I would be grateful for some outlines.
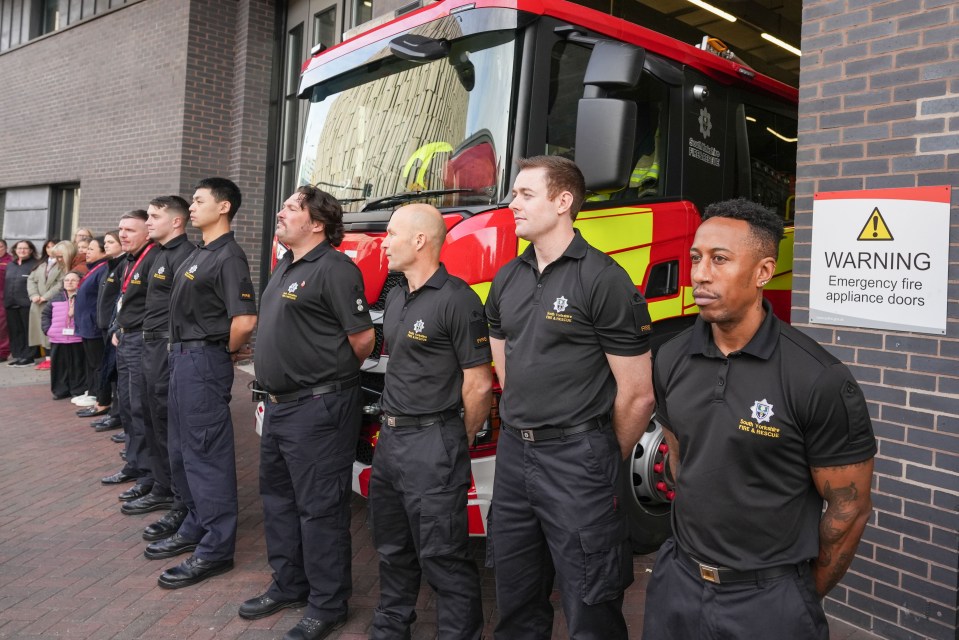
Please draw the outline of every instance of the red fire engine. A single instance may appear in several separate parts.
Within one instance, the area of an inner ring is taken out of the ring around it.
[[[365,496],[378,433],[379,395],[389,358],[380,329],[384,299],[400,275],[388,272],[381,244],[391,211],[405,203],[423,200],[441,208],[449,231],[441,257],[450,272],[466,280],[484,300],[497,270],[524,249],[507,206],[517,157],[557,153],[577,160],[592,193],[575,223],[588,241],[620,262],[646,297],[654,324],[654,348],[690,324],[697,311],[691,296],[689,247],[704,205],[740,195],[761,202],[792,222],[795,164],[797,90],[752,70],[733,57],[718,56],[715,47],[696,48],[629,22],[569,2],[536,0],[443,0],[376,27],[312,57],[303,67],[299,96],[310,101],[298,180],[327,190],[343,202],[347,235],[340,248],[360,266],[379,339],[362,372],[366,420],[354,467],[354,489]],[[636,551],[656,549],[669,533],[669,507],[673,494],[663,436],[653,420],[622,475]],[[482,536],[491,493],[499,422],[496,405],[472,449],[474,482],[469,495],[470,532]],[[766,289],[778,315],[788,319],[791,285],[792,227],[782,247],[779,273]]]

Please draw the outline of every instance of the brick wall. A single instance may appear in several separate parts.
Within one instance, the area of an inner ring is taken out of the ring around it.
[[[828,612],[889,639],[956,638],[959,525],[959,208],[953,195],[949,276],[948,328],[946,337],[802,324],[808,321],[809,261],[813,196],[814,192],[948,184],[959,188],[959,7],[954,0],[804,0],[797,194],[797,222],[793,320],[850,366],[864,388],[880,445],[873,488],[875,510],[849,574],[825,603]]]
[[[143,207],[150,196],[178,191],[188,11],[188,0],[144,0],[0,54],[0,118],[5,124],[0,130],[0,188],[70,182],[81,182],[80,223],[99,232],[115,227],[120,214],[133,207]]]
[[[189,198],[198,179],[218,174],[237,181],[245,200],[236,221],[237,235],[249,255],[254,276],[258,275],[261,244],[273,31],[274,3],[269,0],[139,0],[113,12],[90,19],[0,55],[0,82],[11,90],[0,92],[0,118],[17,126],[0,128],[0,189],[71,182],[81,183],[80,224],[101,232],[115,227],[120,214],[133,207],[143,207],[155,195],[177,193]]]

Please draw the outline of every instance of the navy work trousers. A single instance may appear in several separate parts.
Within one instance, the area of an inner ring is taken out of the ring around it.
[[[729,638],[774,638],[778,640],[829,640],[828,625],[814,585],[808,564],[799,565],[796,572],[770,579],[720,584],[705,581],[679,554],[685,553],[676,545],[674,538],[669,538],[660,550],[647,589],[643,640],[719,640]]]
[[[415,609],[422,574],[437,595],[437,637],[441,639],[480,639],[483,625],[479,572],[468,550],[467,494],[470,483],[470,461],[465,427],[461,417],[456,417],[424,427],[382,427],[377,443],[370,485],[370,511],[374,543],[380,557],[380,602],[374,612],[370,640],[386,640],[408,637],[410,625],[416,620]]]
[[[141,369],[143,342],[142,334],[137,332],[119,334],[119,342],[116,349],[117,382],[119,413],[126,436],[126,465],[123,470],[126,474],[137,478],[137,483],[152,487],[153,481],[152,470],[153,464],[146,446],[144,415],[144,390]]]
[[[624,512],[619,508],[618,477],[621,465],[619,445],[609,424],[602,428],[564,438],[528,443],[511,431],[502,430],[498,443],[493,496],[488,524],[487,562],[495,566],[497,607],[501,616],[493,637],[503,640],[548,640],[552,635],[553,611],[549,598],[556,577],[570,638],[604,640],[627,639],[627,628],[622,612],[623,592],[633,579],[632,558]]]
[[[260,490],[264,511],[264,527],[269,563],[273,571],[273,583],[266,593],[277,600],[308,599],[306,617],[322,620],[333,620],[345,615],[352,590],[351,567],[350,505],[352,470],[360,424],[360,388],[356,386],[342,391],[279,404],[267,403],[263,422],[260,459]]]
[[[170,347],[169,364],[170,377],[168,399],[168,443],[173,483],[179,490],[188,512],[178,532],[183,538],[199,543],[194,554],[204,560],[219,561],[232,559],[234,555],[238,514],[235,453],[233,425],[229,406],[234,375],[233,365],[229,354],[224,347],[211,345],[187,348],[175,343]]]
[[[145,392],[145,433],[147,447],[154,462],[153,471],[154,481],[153,494],[159,496],[175,495],[173,509],[183,509],[183,504],[172,482],[168,442],[168,411],[169,363],[168,343],[166,339],[144,340],[142,365],[143,385]]]

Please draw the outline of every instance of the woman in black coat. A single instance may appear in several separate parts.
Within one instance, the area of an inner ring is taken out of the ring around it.
[[[11,349],[10,366],[21,367],[32,366],[37,355],[37,349],[28,345],[29,314],[31,303],[27,290],[27,277],[39,264],[36,255],[36,249],[32,242],[20,239],[14,246],[14,260],[10,262],[6,270],[3,302],[7,315]]]

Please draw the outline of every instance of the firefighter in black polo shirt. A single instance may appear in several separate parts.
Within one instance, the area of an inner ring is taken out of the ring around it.
[[[269,393],[263,424],[260,459],[260,483],[268,557],[274,579],[266,592],[241,604],[238,615],[248,619],[262,618],[286,607],[307,606],[304,618],[283,637],[288,640],[312,640],[323,638],[346,621],[352,586],[350,520],[351,473],[361,420],[359,369],[374,347],[374,334],[359,270],[347,256],[333,249],[343,240],[342,209],[331,195],[306,185],[289,197],[277,215],[276,236],[290,249],[276,267],[262,298],[255,362],[258,384]]]
[[[776,318],[761,292],[775,271],[783,220],[755,202],[733,200],[708,206],[691,248],[693,296],[701,312],[694,326],[663,345],[657,356],[654,373],[658,419],[664,427],[676,489],[673,511],[674,536],[661,548],[647,591],[644,636],[646,640],[703,640],[725,638],[829,639],[829,631],[820,601],[848,570],[870,513],[870,488],[876,444],[863,394],[847,368],[810,338]]]
[[[202,231],[203,242],[177,268],[170,301],[169,346],[168,441],[172,479],[189,511],[174,536],[148,544],[143,554],[150,559],[167,558],[193,551],[188,559],[160,574],[158,585],[171,590],[191,585],[233,569],[238,512],[233,427],[229,406],[234,375],[233,362],[250,357],[249,342],[256,323],[256,302],[247,259],[229,227],[242,201],[238,186],[224,178],[208,178],[198,182],[190,209],[191,223]]]
[[[488,332],[479,296],[462,280],[449,275],[439,260],[447,229],[438,209],[417,203],[397,210],[391,218],[383,244],[391,271],[403,271],[406,280],[390,292],[385,305],[384,334],[390,357],[382,399],[383,417],[370,484],[370,508],[374,543],[380,556],[380,602],[374,612],[370,639],[383,640],[410,637],[422,572],[437,595],[437,637],[444,639],[480,639],[483,625],[479,573],[468,551],[467,494],[470,483],[469,445],[483,425],[490,411],[492,378]]]
[[[143,346],[142,369],[145,410],[146,439],[154,464],[154,486],[150,494],[123,506],[120,510],[126,514],[136,514],[165,509],[170,509],[160,520],[146,527],[142,537],[148,541],[162,540],[175,534],[186,515],[186,508],[172,479],[168,446],[168,431],[167,406],[169,379],[168,359],[170,298],[176,269],[196,248],[185,235],[189,204],[178,195],[156,197],[149,203],[147,227],[150,237],[156,244],[158,255],[150,272],[143,326]]]
[[[586,193],[583,175],[573,162],[553,155],[520,160],[511,203],[517,234],[532,245],[500,270],[493,282],[486,307],[495,366],[503,392],[499,409],[503,425],[498,443],[493,496],[490,513],[487,561],[495,564],[499,622],[494,633],[497,638],[550,638],[553,614],[549,596],[556,575],[570,638],[625,639],[628,631],[622,613],[623,591],[632,581],[632,556],[617,481],[623,459],[629,455],[647,426],[653,409],[649,347],[650,320],[645,301],[620,265],[588,244],[572,226]]]

